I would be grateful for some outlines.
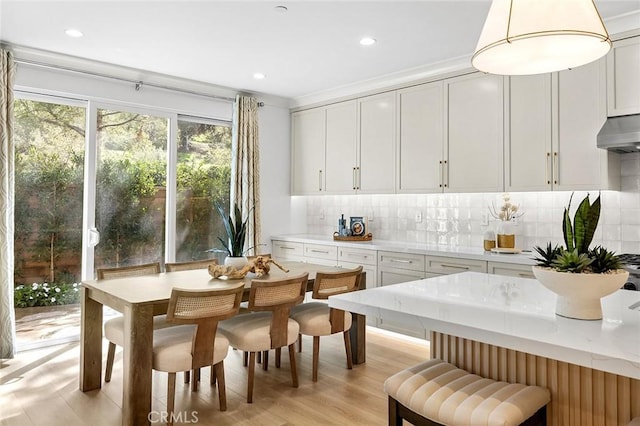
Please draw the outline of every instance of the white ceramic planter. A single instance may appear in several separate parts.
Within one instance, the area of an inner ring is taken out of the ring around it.
[[[224,265],[227,266],[232,266],[239,270],[241,269],[248,264],[248,259],[244,256],[239,257],[235,257],[227,256],[224,261]]]
[[[533,266],[533,272],[537,280],[547,288],[557,294],[556,314],[562,316],[575,319],[592,320],[602,319],[601,298],[610,294],[621,288],[627,280],[629,273],[624,270],[618,270],[614,273],[598,274],[580,274],[563,272],[541,267]]]

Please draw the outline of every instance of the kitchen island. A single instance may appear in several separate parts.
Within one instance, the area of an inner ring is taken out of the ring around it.
[[[442,359],[474,373],[497,380],[540,385],[550,389],[552,397],[548,413],[548,424],[579,425],[624,424],[640,413],[640,293],[622,290],[603,298],[603,319],[598,321],[572,320],[555,315],[555,295],[534,279],[467,272],[381,287],[330,297],[329,304],[334,307],[382,319],[410,321],[430,332],[431,357]]]

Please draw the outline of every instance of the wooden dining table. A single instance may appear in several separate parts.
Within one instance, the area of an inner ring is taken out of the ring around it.
[[[173,287],[191,290],[225,288],[232,284],[237,284],[238,280],[212,279],[207,270],[201,269],[104,280],[88,280],[81,283],[81,345],[79,381],[80,390],[84,392],[100,389],[102,380],[103,305],[122,313],[124,317],[123,380],[122,425],[150,425],[152,393],[153,316],[166,313],[171,291]],[[277,280],[305,272],[309,274],[309,290],[311,290],[317,272],[345,271],[341,268],[300,262],[280,262],[290,271],[286,273],[273,266],[269,274],[259,279]],[[353,313],[351,336],[353,363],[358,364],[364,363],[366,356],[365,350],[366,316]],[[242,299],[247,300],[252,279],[257,278],[251,274],[244,279],[245,293]],[[362,272],[360,289],[366,288],[366,274]]]

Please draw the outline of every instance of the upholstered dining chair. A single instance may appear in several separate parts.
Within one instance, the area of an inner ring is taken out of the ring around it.
[[[247,402],[251,403],[253,399],[253,394],[256,354],[261,352],[288,346],[292,381],[293,387],[298,387],[298,382],[295,355],[295,343],[298,337],[299,327],[297,323],[289,317],[291,307],[303,302],[309,274],[305,273],[277,281],[263,280],[252,280],[248,304],[248,309],[253,312],[234,317],[219,324],[219,328],[229,340],[231,346],[237,349],[249,353],[247,392]]]
[[[204,260],[189,261],[181,262],[177,262],[165,263],[165,271],[170,272],[185,271],[189,270],[208,269],[209,264],[217,264],[217,259],[206,259]],[[184,383],[189,383],[190,379],[190,371],[184,371]],[[196,375],[196,380],[199,380],[199,369],[196,369],[195,373]]]
[[[222,334],[217,334],[218,322],[235,316],[238,312],[245,285],[241,282],[233,285],[229,288],[210,290],[184,290],[173,288],[167,311],[167,322],[175,326],[154,331],[153,356],[153,369],[169,373],[167,403],[168,421],[172,424],[175,399],[175,386],[176,372],[194,371],[206,366],[211,366],[211,385],[217,382],[220,411],[226,411],[226,394],[224,372],[224,359],[228,355],[229,341]],[[193,391],[197,391],[198,381],[194,379],[191,386]]]
[[[114,318],[107,320],[104,324],[104,331],[105,337],[109,342],[106,367],[105,370],[105,382],[110,382],[112,373],[115,355],[116,345],[120,346],[124,346],[124,317],[120,315]],[[97,269],[97,280],[103,280],[145,275],[157,274],[161,272],[159,262],[122,267],[104,268]],[[166,326],[166,317],[163,315],[154,317],[154,328],[158,328]]]
[[[350,330],[352,322],[351,313],[330,307],[325,302],[308,302],[292,308],[291,317],[300,325],[300,334],[304,335],[313,336],[313,355],[312,380],[316,383],[318,374],[320,336],[325,336],[342,332],[344,340],[348,369],[352,369],[352,361],[350,339]],[[328,299],[330,296],[350,292],[359,289],[362,266],[345,272],[318,272],[315,278],[312,295],[312,299]],[[301,335],[299,341],[301,346]]]
[[[207,259],[205,260],[201,260],[181,262],[166,263],[165,268],[166,272],[170,272],[190,270],[207,269],[210,264],[217,264],[217,259]]]

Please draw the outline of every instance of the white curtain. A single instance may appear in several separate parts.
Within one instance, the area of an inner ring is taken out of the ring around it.
[[[15,73],[15,66],[11,52],[0,49],[0,212],[1,216],[0,225],[0,359],[13,358],[15,353],[15,316],[13,299],[14,285],[14,164],[13,119],[13,84]]]
[[[243,218],[248,217],[247,233],[245,246],[245,250],[251,248],[247,254],[259,254],[260,237],[259,156],[258,129],[258,102],[255,98],[237,95],[234,107],[232,137],[231,203],[231,209],[237,203],[241,209]]]

